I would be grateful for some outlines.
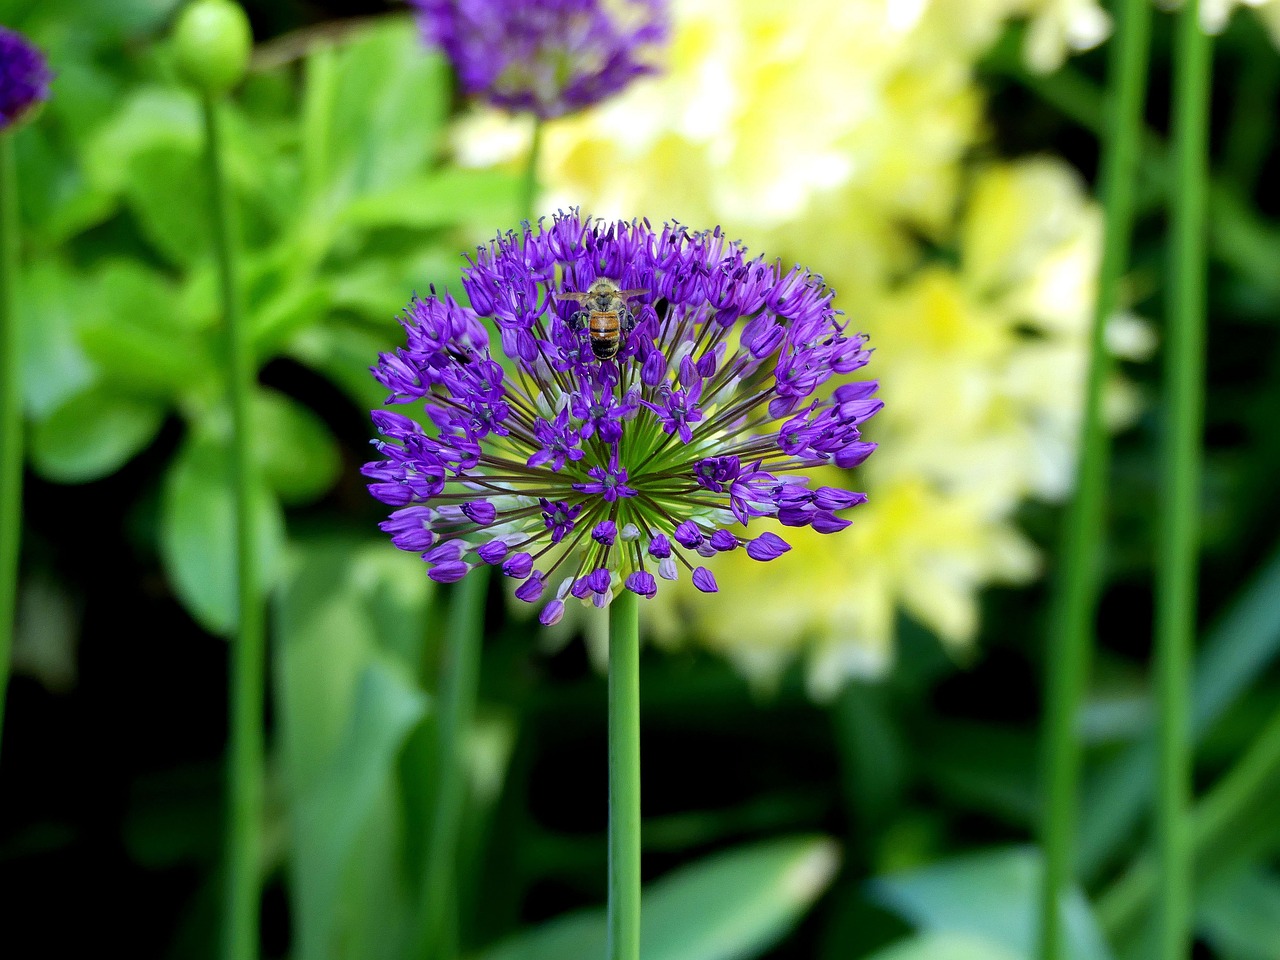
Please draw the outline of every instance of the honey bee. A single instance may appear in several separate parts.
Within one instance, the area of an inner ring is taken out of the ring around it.
[[[576,333],[587,327],[591,349],[597,359],[603,361],[613,359],[618,352],[625,336],[634,328],[635,318],[627,305],[627,299],[649,292],[643,289],[621,290],[615,281],[603,277],[595,280],[585,292],[557,293],[557,300],[578,302],[584,306],[570,320],[571,329]]]

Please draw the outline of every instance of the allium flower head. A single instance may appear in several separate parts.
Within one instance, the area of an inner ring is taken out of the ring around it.
[[[667,38],[667,16],[663,0],[410,0],[419,12],[419,22],[426,43],[441,48],[453,63],[464,91],[511,111],[531,111],[543,119],[561,116],[604,100],[641,75],[654,72],[645,57],[649,49]]]
[[[52,76],[43,55],[20,34],[0,26],[0,130],[7,128],[18,120],[37,103],[48,98],[48,86]]]
[[[673,224],[655,232],[647,223],[593,221],[573,213],[503,237],[480,249],[461,279],[471,308],[445,294],[412,301],[403,319],[408,345],[382,356],[373,374],[389,391],[388,403],[419,404],[430,427],[398,412],[374,411],[382,459],[364,466],[373,495],[396,509],[382,526],[400,548],[421,553],[435,581],[452,582],[484,563],[519,581],[518,599],[545,603],[540,618],[546,625],[560,619],[567,596],[605,606],[620,587],[652,598],[659,582],[686,576],[703,593],[719,587],[700,559],[739,549],[754,561],[769,562],[790,549],[779,534],[748,531],[758,517],[830,535],[850,525],[841,513],[865,500],[861,493],[828,486],[811,487],[806,472],[824,466],[854,467],[875,448],[861,439],[860,426],[881,408],[874,382],[848,378],[870,359],[863,335],[849,333],[819,276],[753,258],[717,231],[697,234]],[[499,334],[493,345],[483,317]]]

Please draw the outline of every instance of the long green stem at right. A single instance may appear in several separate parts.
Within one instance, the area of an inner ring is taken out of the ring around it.
[[[1091,660],[1092,621],[1096,610],[1103,537],[1108,441],[1102,417],[1102,396],[1108,367],[1105,339],[1106,322],[1116,307],[1120,280],[1127,261],[1133,218],[1133,185],[1138,161],[1150,34],[1149,0],[1125,0],[1120,9],[1109,69],[1112,87],[1107,135],[1103,142],[1101,190],[1105,211],[1105,235],[1093,321],[1081,440],[1081,456],[1077,492],[1065,518],[1064,543],[1047,661],[1046,760],[1046,799],[1042,828],[1045,868],[1040,907],[1041,955],[1045,960],[1058,960],[1064,955],[1059,905],[1070,881],[1080,765],[1076,720]]]
[[[17,185],[11,133],[0,133],[0,736],[3,732],[3,721],[14,636],[21,523],[22,477],[22,452],[21,371],[14,289],[17,269],[18,236]]]
[[[1163,495],[1160,514],[1160,551],[1156,584],[1155,647],[1159,756],[1155,819],[1160,880],[1157,951],[1158,960],[1185,960],[1189,953],[1192,898],[1190,680],[1196,622],[1196,596],[1204,379],[1206,257],[1205,252],[1208,116],[1211,76],[1210,40],[1199,25],[1199,0],[1188,0],[1179,13],[1173,59],[1173,130],[1175,186],[1170,198],[1171,279],[1165,354],[1165,434],[1161,467]]]
[[[231,645],[231,672],[229,696],[230,739],[228,763],[228,815],[225,856],[226,875],[223,956],[228,960],[255,960],[259,951],[260,886],[264,789],[264,730],[265,614],[258,569],[258,553],[254,520],[250,404],[256,375],[250,342],[242,320],[232,237],[232,214],[222,168],[220,120],[216,100],[206,96],[203,103],[206,138],[207,175],[213,208],[212,228],[227,342],[227,391],[232,419],[231,471],[234,494],[238,628]]]
[[[609,790],[608,960],[640,960],[641,882],[640,728],[639,709],[639,608],[637,595],[624,589],[609,604],[608,693]]]

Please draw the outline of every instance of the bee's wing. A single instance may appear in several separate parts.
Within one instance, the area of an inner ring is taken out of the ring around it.
[[[588,292],[583,291],[581,292],[564,292],[554,293],[553,297],[558,301],[577,302],[581,302],[589,296]]]
[[[619,291],[615,296],[623,298],[629,298],[638,296],[651,292],[647,289],[631,289]]]

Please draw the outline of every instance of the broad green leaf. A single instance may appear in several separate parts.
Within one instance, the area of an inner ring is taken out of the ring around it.
[[[89,387],[98,377],[97,371],[80,344],[76,334],[76,326],[82,303],[77,295],[78,277],[55,260],[47,259],[32,264],[18,276],[17,312],[22,363],[24,405],[29,415],[37,419],[44,418],[65,401]]]
[[[411,177],[433,162],[450,100],[447,69],[441,57],[424,53],[413,22],[408,17],[380,24],[342,49],[337,59],[330,109],[325,124],[312,119],[307,128],[325,143],[308,148],[310,155],[323,155],[329,197],[343,198],[385,190]],[[318,115],[325,103],[310,108]]]
[[[1202,936],[1219,954],[1242,960],[1275,960],[1280,950],[1280,878],[1273,872],[1253,865],[1244,865],[1215,879],[1197,900],[1197,926]]]
[[[1209,630],[1199,648],[1193,678],[1192,727],[1198,743],[1247,687],[1271,664],[1280,648],[1280,605],[1274,601],[1280,594],[1280,552],[1275,552]],[[1125,842],[1150,802],[1155,777],[1156,757],[1154,734],[1150,734],[1102,767],[1086,784],[1077,851],[1077,868],[1086,876],[1093,876]]]
[[[877,877],[869,885],[872,898],[925,932],[969,934],[989,939],[1021,960],[1032,960],[1037,950],[1041,861],[1038,853],[1030,849],[1004,849],[969,855],[910,872]],[[1066,960],[1107,960],[1111,956],[1086,899],[1078,890],[1066,895],[1060,907],[1066,942]]]
[[[284,503],[290,505],[308,502],[324,494],[336,480],[340,465],[337,447],[323,421],[310,410],[283,394],[265,390],[258,393],[254,406],[254,443],[257,459],[265,481]]]
[[[406,736],[425,711],[426,699],[407,678],[425,630],[425,606],[431,592],[418,558],[387,548],[382,541],[318,536],[293,546],[275,610],[277,701],[281,728],[281,754],[294,833],[290,871],[296,930],[295,951],[300,960],[329,958],[340,948],[345,959],[394,956],[411,921],[411,885],[403,870],[403,829],[395,787],[396,757]]]
[[[113,193],[123,193],[133,172],[131,164],[134,157],[145,152],[166,148],[190,157],[198,155],[203,139],[198,101],[193,95],[176,88],[146,87],[135,93],[118,113],[97,133],[85,155],[85,171],[95,186]],[[186,197],[181,206],[188,216],[202,216],[207,208],[198,208]]]
[[[323,774],[308,788],[300,790],[294,800],[294,884],[299,912],[300,956],[329,956],[332,938],[340,917],[347,912],[343,899],[353,860],[365,861],[365,857],[353,857],[357,843],[380,799],[390,795],[396,755],[408,734],[425,713],[427,698],[387,664],[372,659],[360,674],[351,713],[338,748],[327,761]]]
[[[682,868],[651,885],[644,893],[642,920],[642,949],[645,960],[741,960],[762,955],[794,926],[833,879],[840,858],[834,842],[826,838],[809,836],[767,841],[717,854]],[[505,942],[483,954],[484,960],[596,960],[606,952],[606,920],[603,910],[581,912],[554,920]]]
[[[883,949],[870,956],[867,960],[1020,960],[1019,956],[985,939],[966,934],[925,934]]]
[[[142,233],[154,249],[174,265],[187,266],[211,256],[212,246],[210,220],[211,202],[199,147],[192,144],[164,143],[140,150],[129,158],[124,194]]]
[[[400,227],[420,230],[469,223],[499,224],[510,222],[517,208],[520,185],[519,178],[503,171],[448,168],[358,198],[346,208],[345,217],[349,224],[364,227]]]
[[[61,483],[83,483],[109,475],[149,444],[163,423],[166,407],[156,401],[126,396],[104,387],[93,387],[68,399],[43,418],[33,424],[30,440],[30,455],[35,468],[45,477]]]
[[[42,123],[19,130],[14,138],[20,188],[20,203],[24,233],[34,244],[48,248],[64,242],[75,234],[107,219],[118,205],[113,194],[89,182],[75,157],[57,139],[56,132]]]
[[[161,556],[173,589],[188,610],[210,632],[230,636],[237,622],[236,527],[229,455],[226,447],[208,440],[188,439],[170,467],[165,482],[161,516]],[[283,519],[278,501],[259,484],[254,487],[254,497],[259,573],[264,589],[272,583],[284,533]]]
[[[250,318],[254,351],[260,358],[272,355],[299,330],[317,324],[324,319],[329,306],[329,292],[326,285],[316,280],[303,285],[289,285],[278,291],[252,311]]]

